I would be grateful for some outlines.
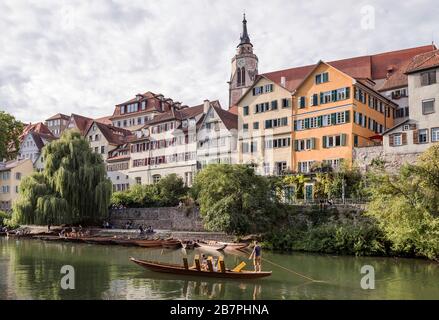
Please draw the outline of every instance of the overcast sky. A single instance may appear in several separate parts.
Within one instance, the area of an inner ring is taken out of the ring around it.
[[[429,44],[439,41],[439,7],[436,0],[389,1],[257,0],[236,1],[202,0],[38,0],[34,1],[0,0],[0,109],[14,114],[18,119],[28,122],[42,121],[55,113],[77,113],[93,117],[98,117],[112,114],[114,105],[130,99],[137,93],[149,91],[159,93],[188,105],[200,104],[205,99],[219,99],[224,109],[228,106],[228,89],[227,82],[230,77],[230,61],[235,53],[241,30],[242,12],[246,12],[250,37],[259,60],[259,73],[315,63],[321,58],[326,61]],[[375,26],[370,18],[370,7],[375,9]]]

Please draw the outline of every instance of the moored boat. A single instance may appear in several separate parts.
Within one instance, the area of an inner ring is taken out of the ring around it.
[[[138,246],[148,248],[152,248],[161,247],[164,240],[134,240],[133,243]]]
[[[184,249],[190,250],[194,249],[195,245],[196,244],[192,241],[181,241],[181,244]]]
[[[251,244],[249,243],[227,243],[223,242],[221,243],[226,244],[226,248],[224,249],[241,250],[248,247]]]
[[[227,244],[212,241],[206,242],[202,241],[198,241],[197,243],[196,241],[196,246],[201,248],[203,249],[220,251],[225,249],[227,246]]]
[[[172,249],[177,249],[181,247],[182,245],[180,241],[178,240],[165,240],[162,242],[162,246],[163,248]]]
[[[261,272],[245,271],[241,271],[237,272],[229,270],[225,270],[224,272],[217,271],[215,272],[202,270],[198,270],[194,267],[190,268],[186,268],[182,266],[171,264],[161,263],[135,259],[136,258],[130,258],[131,261],[143,267],[156,272],[177,274],[182,275],[193,276],[200,277],[198,276],[207,277],[223,278],[236,279],[256,279],[266,277],[271,275],[273,273],[270,271]]]

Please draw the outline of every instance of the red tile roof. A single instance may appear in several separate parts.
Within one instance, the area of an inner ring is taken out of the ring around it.
[[[49,129],[44,123],[40,122],[39,123],[33,124],[29,124],[24,128],[22,133],[19,138],[20,141],[23,141],[22,140],[28,133],[33,132],[39,133],[47,135],[53,136],[52,132]]]
[[[214,110],[215,110],[219,117],[226,127],[229,130],[238,128],[238,116],[235,114],[230,112],[223,109],[219,106],[213,106]]]
[[[413,57],[409,64],[408,64],[406,72],[411,73],[419,71],[437,67],[439,66],[439,50],[429,52],[425,53]]]
[[[230,107],[228,111],[233,114],[238,115],[238,106],[236,105],[234,105]]]
[[[92,124],[94,120],[90,118],[83,116],[75,114],[72,114],[71,117],[75,122],[78,129],[81,133],[83,135],[87,132],[91,124]]]
[[[128,137],[132,136],[132,135],[131,131],[102,123],[97,121],[93,121],[91,125],[89,127],[87,131],[88,132],[93,125],[93,123],[98,127],[101,132],[108,142],[110,144],[114,145],[118,145],[123,144],[127,142]]]
[[[96,121],[104,124],[111,125],[113,124],[111,120],[109,119],[113,116],[109,115],[111,116],[107,116],[99,118],[93,119]]]
[[[57,115],[52,116],[44,121],[47,121],[59,119],[62,119],[69,120],[70,117],[67,115],[60,113],[55,114]]]
[[[437,49],[433,45],[419,47],[400,50],[365,56],[356,57],[328,62],[328,64],[336,68],[354,78],[368,78],[374,80],[381,79],[385,79],[387,75],[389,66],[397,66],[411,58],[419,54]],[[285,85],[286,89],[293,92],[302,82],[305,77],[315,68],[316,64],[304,66],[277,71],[261,74],[263,76],[280,85],[281,83],[281,77],[285,77],[286,82]]]

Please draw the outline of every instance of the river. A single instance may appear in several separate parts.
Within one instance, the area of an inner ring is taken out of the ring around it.
[[[130,256],[143,259],[168,262],[181,263],[183,255],[182,249],[176,250],[80,244],[46,242],[38,240],[24,240],[0,238],[0,299],[187,299],[191,300],[204,299],[252,300],[259,299],[439,299],[439,264],[424,260],[387,258],[353,257],[294,253],[284,254],[264,252],[262,257],[285,268],[281,268],[265,261],[262,269],[274,271],[272,277],[250,281],[205,279],[155,273],[142,268],[129,261]],[[75,273],[75,290],[63,290],[60,285],[63,275],[59,272],[64,264],[73,266]],[[359,271],[365,265],[373,266],[375,274],[375,289],[363,290],[360,284],[363,274]],[[252,267],[246,256],[226,254],[224,258],[228,267],[233,267],[241,261],[247,261],[247,269]],[[313,282],[296,275],[293,271],[319,281]],[[189,262],[193,261],[194,251],[188,251]]]

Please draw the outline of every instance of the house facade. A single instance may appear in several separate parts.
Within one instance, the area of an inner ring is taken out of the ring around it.
[[[51,132],[55,137],[59,138],[66,128],[70,119],[70,116],[60,113],[57,114],[45,120],[45,124]]]
[[[208,102],[210,101],[205,101],[203,113],[204,113],[203,117],[200,122],[197,129],[197,169],[202,169],[210,164],[235,164],[238,162],[237,155],[237,133],[238,119],[237,115],[229,112],[223,109],[218,105],[213,105]]]
[[[19,186],[23,178],[29,175],[33,172],[33,162],[29,159],[24,159],[22,160],[14,160],[6,162],[0,162],[0,210],[7,211],[11,210],[14,202],[19,196]]]
[[[407,155],[407,159],[415,159],[416,157],[409,157],[409,155],[418,155],[423,152],[433,144],[439,142],[439,81],[439,50],[423,54],[414,57],[408,66],[406,72],[408,79],[410,114],[409,119],[399,124],[385,133],[383,142],[384,152],[387,155],[394,154]]]
[[[133,133],[137,136],[131,143],[131,163],[129,171],[129,175],[139,184],[150,184],[158,182],[164,176],[174,173],[183,178],[186,185],[192,185],[194,176],[197,170],[197,126],[200,120],[203,116],[204,104],[198,106],[178,108],[174,106],[168,111],[156,116],[150,120],[141,128]],[[214,105],[219,104],[217,100],[212,102],[207,101],[205,103]]]

